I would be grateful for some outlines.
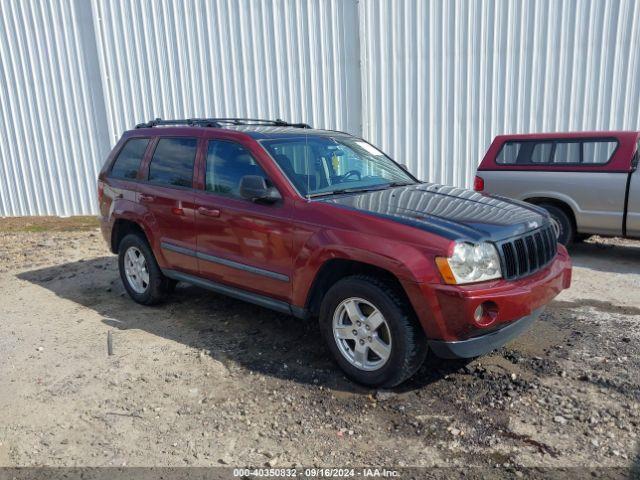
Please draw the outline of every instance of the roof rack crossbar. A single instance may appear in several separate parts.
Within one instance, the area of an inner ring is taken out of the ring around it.
[[[308,129],[312,128],[309,124],[303,123],[292,123],[279,119],[274,120],[243,118],[199,118],[179,119],[165,120],[157,118],[148,122],[136,125],[136,128],[152,128],[158,126],[180,125],[222,128],[226,125],[235,126],[247,125],[264,126],[275,126],[284,127],[303,128]]]

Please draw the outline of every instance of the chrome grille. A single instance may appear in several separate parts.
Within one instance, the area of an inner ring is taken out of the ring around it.
[[[548,265],[555,256],[557,252],[557,242],[553,228],[550,225],[543,228],[514,239],[510,239],[498,244],[498,249],[501,259],[503,277],[510,280],[521,278],[534,273]]]

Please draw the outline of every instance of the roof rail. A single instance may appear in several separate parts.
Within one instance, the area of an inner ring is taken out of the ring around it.
[[[309,124],[303,123],[291,123],[280,119],[272,120],[244,118],[197,118],[181,119],[165,120],[157,118],[148,122],[137,124],[135,128],[150,128],[158,126],[173,125],[181,125],[207,127],[222,128],[227,125],[232,126],[250,125],[259,126],[269,126],[286,127],[303,128],[308,129],[312,128]]]

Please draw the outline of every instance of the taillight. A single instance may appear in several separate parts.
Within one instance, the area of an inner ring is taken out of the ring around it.
[[[485,186],[484,184],[484,180],[483,178],[479,176],[475,176],[474,183],[474,190],[479,192],[483,191]]]
[[[98,184],[98,200],[99,204],[101,204],[103,199],[104,193],[104,183],[101,181],[99,181]]]

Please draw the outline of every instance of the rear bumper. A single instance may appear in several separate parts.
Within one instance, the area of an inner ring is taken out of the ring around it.
[[[540,315],[545,307],[541,307],[525,317],[518,319],[495,331],[479,336],[464,340],[456,341],[428,340],[429,347],[438,357],[447,359],[460,358],[471,358],[483,355],[502,346],[527,330]]]

